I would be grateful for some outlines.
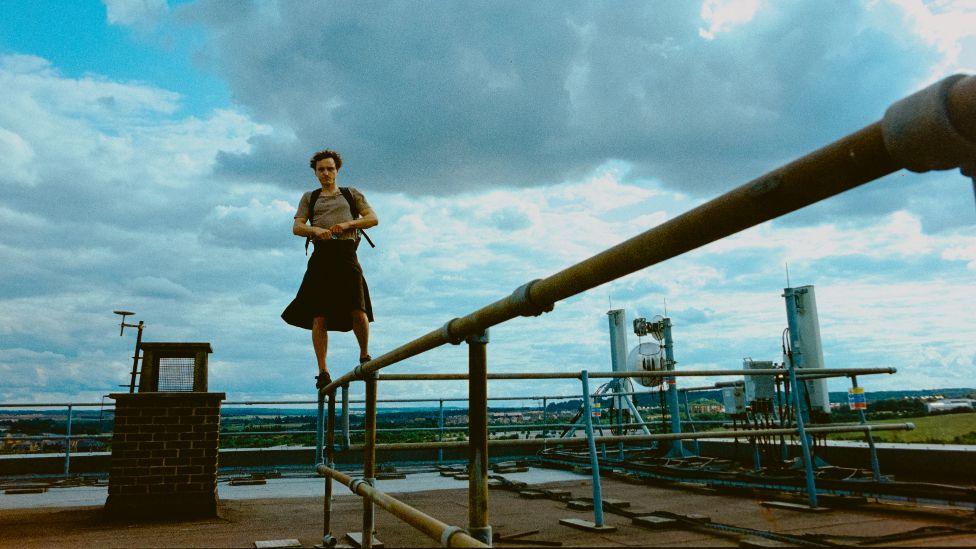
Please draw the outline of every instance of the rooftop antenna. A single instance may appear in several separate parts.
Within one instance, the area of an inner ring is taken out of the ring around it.
[[[136,314],[132,312],[124,310],[113,310],[115,314],[121,315],[122,319],[120,323],[120,338],[124,333],[125,327],[137,328],[137,336],[133,358],[133,362],[129,387],[129,393],[134,393],[135,383],[136,376],[138,372],[138,366],[140,358],[141,342],[143,331],[145,324],[141,319],[137,324],[125,323],[126,317]],[[124,387],[127,385],[120,385]]]
[[[668,316],[667,307],[667,301],[665,296],[663,299],[663,303],[664,315],[665,317]]]
[[[786,277],[787,288],[791,287],[790,284],[790,278],[788,262],[784,262],[785,265]]]

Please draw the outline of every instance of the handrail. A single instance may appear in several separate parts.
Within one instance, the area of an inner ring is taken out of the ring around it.
[[[692,376],[702,377],[739,375],[750,376],[786,375],[786,369],[746,369],[742,370],[726,369],[724,370],[636,371],[624,372],[597,372],[589,373],[589,378],[654,378]],[[806,371],[810,373],[797,373],[798,379],[826,377],[845,377],[856,375],[878,374],[882,373],[893,374],[897,372],[897,368],[889,367],[879,368],[825,368]],[[488,373],[487,378],[491,380],[560,379],[580,379],[580,372],[539,372],[537,373]],[[378,381],[427,380],[468,380],[469,376],[463,373],[434,373],[430,374],[379,374]]]
[[[347,487],[354,493],[373,502],[445,547],[490,547],[470,536],[459,527],[448,525],[412,507],[369,485],[366,481],[353,478],[333,468],[321,464],[316,467],[318,474],[337,481]]]
[[[797,435],[800,431],[796,428],[774,428],[766,429],[715,430],[711,431],[630,435],[593,436],[595,443],[622,442],[641,442],[683,440],[745,438],[772,436],[784,436]],[[805,427],[806,434],[828,434],[860,432],[915,430],[915,425],[910,422],[885,424],[867,424]],[[589,443],[586,437],[569,438],[525,439],[488,439],[489,446],[583,445]],[[469,441],[445,441],[439,442],[405,443],[388,443],[375,445],[377,450],[395,450],[464,448],[468,447]],[[365,445],[351,445],[350,450],[362,450]]]
[[[740,186],[685,213],[548,277],[531,281],[516,289],[513,293],[463,317],[449,320],[445,325],[355,368],[321,389],[318,394],[329,394],[343,385],[398,362],[449,343],[458,344],[468,336],[519,316],[537,316],[550,310],[559,301],[856,187],[904,168],[919,172],[960,168],[973,170],[976,147],[970,128],[976,127],[976,76],[954,75],[892,105],[882,120]],[[958,128],[967,128],[962,135]]]
[[[470,431],[468,492],[469,532],[485,544],[491,544],[491,528],[487,521],[487,379],[506,379],[505,374],[488,375],[485,349],[489,328],[519,316],[538,316],[553,309],[555,303],[593,288],[905,168],[917,172],[961,168],[963,174],[976,179],[976,76],[954,75],[891,105],[883,119],[551,276],[530,281],[504,297],[360,365],[319,390],[320,425],[323,398],[328,397],[332,411],[338,388],[347,400],[349,383],[360,379],[366,382],[366,431],[364,450],[364,476],[369,483],[374,473],[376,449],[376,392],[378,370],[446,344],[468,343],[468,377],[442,375],[430,379],[468,379]],[[803,385],[797,371],[801,356],[796,356],[786,371],[714,372],[676,371],[603,374],[611,378],[666,377],[672,411],[672,434],[602,437],[601,441],[648,440],[673,440],[671,455],[683,458],[682,438],[699,439],[703,433],[681,433],[677,412],[675,379],[680,375],[789,375],[797,429],[752,430],[752,436],[798,435],[801,442],[809,505],[818,506],[809,437],[814,433],[843,432],[844,427],[807,427],[800,395]],[[598,464],[592,431],[587,371],[580,372],[594,489],[594,526],[603,526]],[[373,498],[364,494],[363,547],[371,547]],[[871,430],[862,413],[860,430],[867,432],[875,478],[879,480]],[[790,309],[791,290],[787,289],[787,314],[791,329],[795,327],[795,310]],[[567,374],[535,374],[531,379],[567,379]],[[815,379],[832,375],[821,372],[803,375],[803,379]],[[330,512],[326,511],[324,532],[329,536]],[[856,373],[850,373],[851,384],[856,387]],[[671,362],[671,346],[664,347]],[[326,504],[328,508],[329,480],[326,490]]]

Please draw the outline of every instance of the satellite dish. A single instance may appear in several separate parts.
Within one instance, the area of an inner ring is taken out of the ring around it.
[[[660,371],[665,369],[665,357],[659,344],[649,342],[645,342],[635,347],[628,353],[627,362],[628,371]],[[663,378],[658,377],[648,378],[636,378],[639,383],[646,387],[657,387],[662,384]]]

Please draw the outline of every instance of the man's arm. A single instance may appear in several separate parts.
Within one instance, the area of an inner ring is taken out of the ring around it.
[[[330,230],[324,229],[317,227],[311,226],[307,224],[307,218],[296,217],[293,226],[293,234],[302,237],[308,237],[314,240],[331,239],[332,234]]]
[[[367,229],[375,226],[379,224],[378,218],[375,212],[371,209],[367,209],[361,212],[361,217],[358,219],[346,222],[339,223],[330,227],[330,231],[335,232],[341,232],[354,229]]]

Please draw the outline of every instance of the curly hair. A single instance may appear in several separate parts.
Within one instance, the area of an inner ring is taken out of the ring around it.
[[[341,155],[335,151],[327,149],[316,152],[313,156],[312,156],[309,163],[313,171],[316,167],[317,162],[326,158],[332,158],[335,163],[337,171],[341,169],[342,163]]]

